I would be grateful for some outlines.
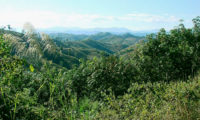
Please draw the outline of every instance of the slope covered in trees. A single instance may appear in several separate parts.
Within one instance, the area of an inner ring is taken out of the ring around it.
[[[49,34],[49,36],[58,41],[66,42],[69,41],[80,41],[84,40],[85,41],[89,40],[93,40],[97,42],[98,42],[109,45],[109,48],[114,52],[118,52],[118,51],[135,44],[136,43],[142,40],[144,40],[144,37],[135,36],[131,34],[128,33],[120,35],[113,34],[106,32],[103,32],[92,35],[76,35],[64,33],[53,33]]]
[[[106,33],[110,35],[108,36],[107,40],[105,36],[102,32],[103,35],[98,34],[93,36],[79,35],[71,35],[73,39],[77,39],[75,40],[62,40],[64,39],[68,39],[71,37],[69,36],[65,36],[65,34],[61,34],[62,39],[58,39],[57,34],[52,36],[52,39],[49,35],[42,33],[38,33],[30,23],[25,23],[23,33],[14,32],[14,31],[5,30],[1,30],[4,34],[4,39],[10,43],[12,47],[11,52],[14,55],[16,55],[34,65],[35,67],[40,68],[40,66],[46,62],[51,63],[58,67],[64,67],[69,69],[73,67],[75,65],[79,65],[79,59],[83,59],[86,60],[91,59],[96,56],[96,57],[100,57],[101,55],[108,56],[128,46],[128,42],[130,45],[138,42],[138,41],[143,39],[143,38],[139,36],[137,40],[135,36],[130,36],[134,38],[121,36],[117,36],[109,33]],[[127,43],[126,45],[122,44],[121,43],[118,39],[118,37],[121,41],[123,37],[123,41]],[[109,41],[115,41],[118,43],[110,43]],[[102,41],[106,39],[107,42]],[[114,36],[114,38],[111,37]],[[132,40],[127,40],[130,39]]]
[[[69,70],[58,68],[49,64],[43,63],[40,70],[21,59],[11,54],[12,50],[12,45],[10,48],[8,41],[4,40],[6,36],[0,38],[0,97],[0,118],[5,119],[78,119],[153,119],[196,119],[200,117],[200,80],[199,76],[200,40],[200,17],[193,19],[194,28],[186,28],[181,24],[169,32],[162,29],[156,34],[149,35],[146,42],[138,43],[130,53],[127,59],[125,54],[123,57],[111,56],[95,58],[86,61],[80,60],[81,64]],[[35,45],[40,45],[27,41],[26,44]]]

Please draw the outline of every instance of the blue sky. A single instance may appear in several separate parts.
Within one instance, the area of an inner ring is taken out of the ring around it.
[[[29,22],[33,24],[36,28],[64,27],[94,28],[102,28],[121,27],[130,29],[135,31],[160,29],[161,28],[171,29],[178,24],[180,19],[184,19],[185,27],[192,27],[192,23],[191,20],[195,17],[200,15],[200,11],[199,7],[200,3],[200,0],[0,0],[0,26],[9,24],[14,27],[21,28],[25,22]]]

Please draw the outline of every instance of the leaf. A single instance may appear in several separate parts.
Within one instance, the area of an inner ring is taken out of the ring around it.
[[[34,68],[31,64],[29,67],[29,68],[31,72],[34,72]]]

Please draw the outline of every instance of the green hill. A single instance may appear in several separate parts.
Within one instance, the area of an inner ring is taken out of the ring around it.
[[[32,33],[34,34],[25,34],[13,32],[9,32],[7,31],[4,35],[5,40],[8,41],[11,45],[11,52],[12,54],[24,59],[28,62],[38,67],[45,63],[46,62],[51,62],[54,64],[62,66],[68,68],[70,68],[72,64],[78,64],[79,62],[79,61],[76,57],[65,54],[62,51],[53,41],[48,35],[44,34]]]
[[[72,35],[74,40],[65,40],[57,39],[56,37],[52,37],[55,39],[53,39],[49,36],[50,35],[37,33],[36,31],[32,32],[19,33],[13,31],[3,30],[4,36],[5,39],[10,42],[11,46],[11,53],[14,55],[18,56],[23,59],[27,60],[30,64],[32,64],[37,67],[38,67],[47,62],[49,62],[57,66],[63,67],[70,68],[74,65],[78,65],[81,58],[86,60],[91,59],[96,56],[97,57],[99,57],[103,55],[106,56],[113,54],[129,46],[138,42],[138,41],[144,39],[141,37],[137,37],[130,34],[119,35],[115,35],[108,33],[101,33],[94,35],[88,36],[84,35],[83,34],[81,38],[80,35]],[[83,38],[85,39],[81,40],[79,40]]]
[[[53,33],[49,34],[53,39],[59,43],[59,42],[63,42],[68,46],[72,45],[72,46],[88,48],[89,47],[99,49],[112,54],[126,48],[139,42],[140,41],[145,39],[144,37],[140,37],[136,36],[133,35],[128,33],[120,35],[112,34],[107,32],[103,33],[104,32],[92,35],[76,35],[64,33]],[[90,40],[90,42],[86,42],[89,40]],[[80,43],[80,42],[84,42],[84,43]],[[85,42],[86,45],[84,45]],[[89,46],[87,45],[90,44]],[[59,38],[58,36],[59,34]],[[96,44],[95,42],[96,40]]]

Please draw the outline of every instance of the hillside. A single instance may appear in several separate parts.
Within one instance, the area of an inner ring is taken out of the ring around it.
[[[61,41],[78,41],[83,40],[87,38],[88,38],[89,35],[86,35],[82,34],[84,35],[79,35],[64,33],[49,33],[49,36],[53,39],[55,39]]]
[[[52,39],[48,37],[49,36],[45,34],[29,33],[25,34],[13,32],[8,32],[8,30],[4,36],[5,39],[7,42],[8,40],[11,45],[11,52],[12,54],[24,59],[30,63],[37,67],[39,67],[43,64],[47,62],[51,62],[56,65],[62,66],[68,68],[72,67],[71,66],[71,64],[78,64],[78,62],[79,62],[77,58],[63,53],[61,49],[54,43]]]
[[[68,36],[69,34],[56,34],[57,35],[61,35],[62,39],[59,38],[53,35],[52,38],[48,35],[43,33],[42,34],[38,33],[34,30],[29,32],[24,33],[20,33],[12,31],[4,30],[4,38],[8,41],[10,42],[12,50],[11,51],[12,54],[20,57],[26,60],[31,64],[39,68],[42,64],[51,62],[56,66],[70,68],[74,65],[78,65],[79,63],[79,59],[84,59],[86,60],[91,59],[96,56],[97,57],[99,57],[103,55],[106,56],[113,54],[129,46],[134,44],[143,39],[145,38],[141,37],[137,37],[130,34],[118,35],[120,36],[109,33],[101,33],[94,35],[89,36],[85,35],[72,35]]]
[[[194,120],[200,118],[200,53],[200,17],[193,19],[194,28],[187,28],[182,24],[168,32],[162,28],[158,33],[146,36],[146,42],[140,42],[126,49],[121,53],[122,57],[110,54],[101,56],[86,60],[79,60],[79,66],[74,66],[72,61],[78,59],[72,56],[81,56],[81,58],[89,54],[101,52],[108,52],[109,48],[108,43],[102,43],[97,40],[69,41],[55,41],[45,34],[39,34],[31,30],[24,33],[19,33],[10,31],[0,30],[0,119],[32,119],[36,120],[45,119],[66,120],[85,119],[113,120],[134,119],[168,119],[172,120],[181,119]],[[66,65],[73,66],[68,70],[62,67]]]
[[[112,46],[109,44],[103,43],[96,41],[88,39],[87,40],[77,41],[68,41],[64,42],[57,40],[55,40],[55,42],[59,47],[66,48],[70,48],[85,49],[90,49],[102,51],[109,53],[113,53],[114,52],[110,50]]]
[[[109,46],[110,52],[108,53],[113,53],[117,52],[121,50],[137,43],[140,41],[142,41],[146,39],[143,37],[135,36],[129,33],[118,35],[106,32],[105,33],[101,32],[93,35],[76,35],[64,33],[52,33],[48,35],[53,39],[57,41],[66,42],[66,44],[69,40],[72,44],[72,41],[83,41],[92,40],[98,42],[98,44],[104,44],[105,47]],[[74,42],[77,43],[79,42]]]

